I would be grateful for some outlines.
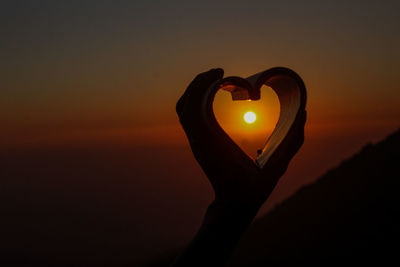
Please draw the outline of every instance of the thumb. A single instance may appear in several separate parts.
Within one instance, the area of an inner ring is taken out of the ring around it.
[[[178,101],[176,106],[176,110],[179,116],[181,115],[188,101],[191,105],[201,100],[201,96],[210,85],[217,80],[222,78],[224,73],[222,68],[215,68],[217,69],[212,69],[207,72],[203,72],[196,76],[194,80],[188,86],[184,93]]]

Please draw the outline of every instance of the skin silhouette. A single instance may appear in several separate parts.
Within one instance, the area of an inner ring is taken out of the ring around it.
[[[306,119],[306,111],[299,112],[291,129],[270,159],[264,168],[260,169],[253,160],[246,155],[229,137],[218,125],[210,128],[202,112],[202,102],[206,89],[213,83],[223,77],[223,69],[211,69],[210,71],[199,74],[190,84],[176,105],[176,110],[181,123],[189,141],[193,154],[207,176],[214,190],[215,198],[208,208],[201,226],[198,232],[190,244],[175,261],[172,266],[222,266],[226,264],[238,240],[253,220],[262,204],[266,201],[280,178],[285,172],[290,161],[302,145],[304,138],[304,126]]]

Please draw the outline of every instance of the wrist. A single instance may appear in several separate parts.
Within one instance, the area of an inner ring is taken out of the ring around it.
[[[213,223],[228,224],[236,228],[246,228],[252,221],[255,217],[258,211],[261,206],[253,203],[223,202],[214,200],[209,206],[205,216],[204,223]]]
[[[207,210],[201,227],[193,240],[182,255],[175,261],[175,266],[223,266],[231,255],[234,248],[242,235],[254,218],[258,210],[254,205],[235,204],[231,202],[225,203],[214,201],[210,205]]]

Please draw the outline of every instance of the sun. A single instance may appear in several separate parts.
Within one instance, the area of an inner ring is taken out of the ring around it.
[[[255,122],[256,120],[256,114],[254,112],[250,111],[249,111],[245,113],[243,117],[244,121],[249,124],[251,124]]]

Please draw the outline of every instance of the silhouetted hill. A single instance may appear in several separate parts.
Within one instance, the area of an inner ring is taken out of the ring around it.
[[[290,198],[265,216],[256,221],[243,238],[231,260],[231,265],[248,265],[281,266],[307,264],[326,266],[332,264],[367,264],[372,262],[381,264],[399,262],[400,223],[399,219],[400,201],[400,131],[398,131],[376,145],[367,145],[357,154],[320,178],[313,184],[303,188]],[[319,164],[317,158],[315,164]]]
[[[399,219],[400,201],[400,129],[376,145],[367,144],[360,152],[344,162],[336,168],[329,171],[312,185],[306,186],[265,216],[257,220],[244,235],[230,261],[229,266],[298,266],[308,265],[319,266],[351,264],[355,267],[373,263],[380,266],[394,265],[399,262],[400,223]],[[317,158],[314,164],[318,164]]]

